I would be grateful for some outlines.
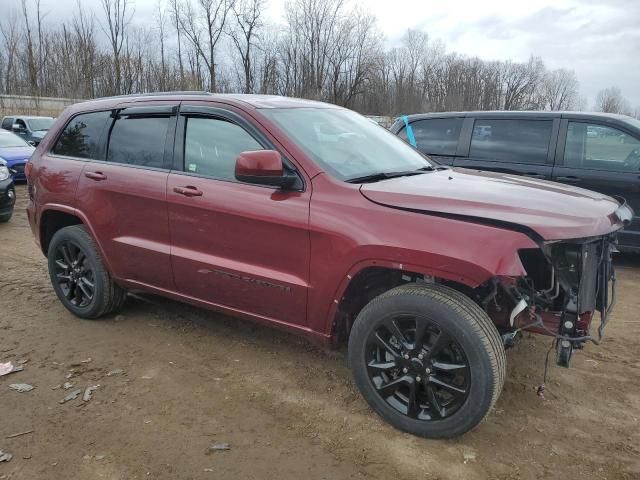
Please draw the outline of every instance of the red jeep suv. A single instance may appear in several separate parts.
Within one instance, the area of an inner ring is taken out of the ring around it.
[[[149,292],[295,331],[320,344],[348,342],[348,357],[356,384],[371,407],[395,427],[425,437],[452,437],[470,430],[486,416],[500,394],[505,375],[505,349],[523,328],[550,335],[557,340],[557,363],[568,366],[572,351],[588,341],[599,342],[613,302],[615,281],[611,261],[617,231],[633,217],[625,202],[577,188],[535,179],[440,166],[389,132],[352,111],[323,103],[279,97],[181,92],[100,99],[70,106],[56,121],[27,166],[30,200],[27,211],[33,232],[47,259],[52,284],[63,305],[80,318],[96,319],[122,308],[127,292]],[[601,319],[598,334],[591,333],[591,321],[597,311]]]

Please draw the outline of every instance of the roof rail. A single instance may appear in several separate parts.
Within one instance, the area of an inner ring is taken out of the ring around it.
[[[156,92],[138,93],[121,95],[102,97],[95,98],[94,100],[102,100],[123,98],[142,97],[165,96],[188,95],[213,95],[209,92],[205,91],[166,91],[164,92]]]

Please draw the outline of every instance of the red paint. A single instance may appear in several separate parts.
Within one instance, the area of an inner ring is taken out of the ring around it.
[[[278,152],[270,150],[261,150],[259,151],[252,151],[242,152],[239,156],[236,163],[235,172],[236,177],[247,176],[283,176],[283,165],[281,156]]]
[[[128,288],[158,293],[178,300],[286,328],[321,341],[329,341],[338,304],[351,279],[365,267],[378,266],[421,273],[475,287],[495,276],[514,277],[525,275],[516,251],[538,246],[527,234],[464,218],[477,217],[525,225],[547,240],[600,235],[621,227],[610,219],[618,205],[610,198],[579,189],[521,178],[466,170],[447,170],[360,186],[338,181],[322,171],[287,135],[260,113],[261,106],[335,108],[322,104],[265,96],[204,95],[200,96],[102,100],[72,106],[64,112],[34,154],[29,179],[36,195],[28,205],[29,217],[36,239],[40,239],[43,213],[50,209],[68,212],[84,223],[95,239],[114,279]],[[228,109],[248,121],[274,144],[279,153],[252,152],[241,155],[238,169],[253,172],[278,169],[280,154],[293,164],[304,182],[304,191],[284,191],[273,188],[205,178],[183,172],[151,170],[122,165],[58,158],[48,154],[59,132],[76,111],[110,109],[133,104],[175,104],[179,103]]]

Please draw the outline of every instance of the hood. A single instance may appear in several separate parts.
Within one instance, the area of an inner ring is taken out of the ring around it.
[[[22,147],[0,147],[0,157],[6,160],[9,165],[15,162],[27,161],[31,156],[35,150],[35,148],[31,146],[26,146]]]
[[[47,134],[47,130],[39,130],[37,131],[33,131],[31,135],[31,136],[36,138],[43,139],[46,134]]]
[[[512,175],[455,168],[418,175],[403,177],[362,185],[361,192],[366,198],[376,203],[392,207],[471,220],[476,219],[507,228],[514,224],[532,230],[545,240],[555,240],[592,237],[612,232],[622,226],[622,222],[614,212],[621,206],[615,199],[592,191],[547,181]]]

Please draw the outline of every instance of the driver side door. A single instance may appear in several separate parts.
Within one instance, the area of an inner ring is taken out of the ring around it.
[[[561,123],[561,142],[559,147],[559,160],[553,171],[553,180],[562,183],[569,184],[608,195],[623,197],[634,210],[636,215],[632,224],[619,237],[620,245],[640,248],[640,185],[640,138],[630,133],[612,126],[591,121],[565,120]],[[564,143],[564,151],[560,150]]]
[[[310,182],[306,178],[299,189],[286,190],[240,182],[235,178],[234,170],[237,157],[242,151],[279,149],[249,119],[228,109],[194,105],[182,105],[180,112],[175,147],[175,162],[167,183],[167,195],[171,241],[171,259],[177,291],[181,294],[239,314],[299,327],[306,325],[306,307],[308,288],[310,244],[309,221]]]

